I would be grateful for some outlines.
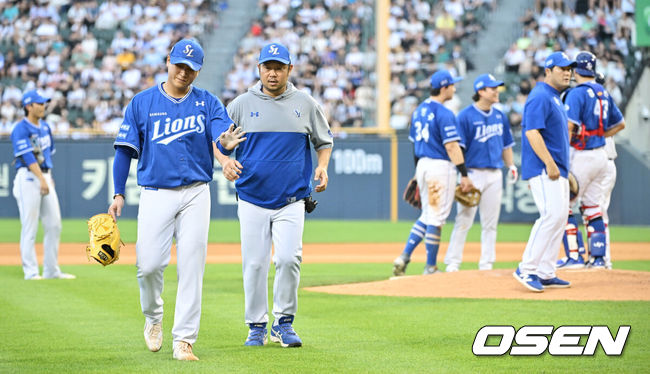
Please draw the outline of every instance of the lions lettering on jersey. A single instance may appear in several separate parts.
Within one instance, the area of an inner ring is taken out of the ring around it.
[[[184,118],[185,119],[178,118],[172,121],[169,117],[165,118],[164,122],[161,127],[161,120],[154,121],[154,130],[151,142],[156,141],[156,143],[166,145],[175,140],[189,133],[195,132],[202,133],[205,129],[205,115],[200,114],[197,116],[192,115]]]
[[[486,142],[489,139],[494,136],[499,136],[503,135],[503,124],[501,123],[487,125],[483,122],[473,123],[476,125],[480,125],[476,127],[476,131],[474,139],[482,143]]]

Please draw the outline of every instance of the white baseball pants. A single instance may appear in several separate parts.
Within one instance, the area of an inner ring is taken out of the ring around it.
[[[481,191],[481,197],[478,207],[468,207],[456,202],[457,213],[454,226],[444,261],[449,271],[458,270],[462,261],[463,250],[467,234],[473,223],[477,210],[480,214],[481,230],[481,254],[479,265],[479,270],[491,270],[496,257],[496,246],[497,228],[500,212],[503,186],[501,169],[478,169],[474,168],[469,170],[469,177],[475,187]]]
[[[140,298],[143,314],[149,323],[160,323],[163,318],[163,301],[161,297],[163,289],[163,273],[170,261],[172,240],[176,238],[177,258],[177,273],[178,283],[175,310],[174,324],[172,334],[174,342],[184,341],[193,345],[197,338],[200,324],[202,287],[206,256],[211,203],[209,189],[206,183],[201,182],[172,189],[160,189],[154,190],[142,187],[139,206],[136,250],[137,266],[137,276],[140,289]]]
[[[457,173],[455,165],[449,161],[440,159],[423,158],[418,161],[416,168],[416,176],[421,198],[423,214],[420,216],[423,223],[434,226],[441,227],[450,213],[453,201],[457,178]]]
[[[583,206],[598,206],[601,204],[604,192],[602,184],[603,175],[606,173],[607,163],[608,159],[604,147],[588,150],[573,150],[571,158],[571,171],[574,175],[579,185],[578,199]],[[588,216],[601,212],[601,208],[588,208],[584,214]]]
[[[39,270],[35,247],[36,236],[40,219],[43,225],[44,232],[43,243],[44,252],[43,267],[43,278],[57,278],[61,273],[58,263],[58,254],[60,235],[62,227],[59,202],[51,174],[47,173],[43,174],[49,188],[49,194],[44,196],[40,195],[40,183],[37,177],[26,168],[20,167],[14,179],[13,193],[18,205],[21,223],[20,251],[25,279],[29,279],[39,274]]]
[[[603,219],[606,225],[606,234],[607,246],[605,259],[607,267],[611,267],[611,254],[609,228],[608,208],[610,204],[611,196],[616,181],[617,173],[617,169],[615,163],[615,161],[611,159],[607,161],[607,167],[605,173],[602,177],[601,183],[603,190],[602,199],[600,205],[602,211]]]
[[[246,324],[269,322],[268,311],[268,273],[270,265],[272,245],[274,250],[273,261],[275,268],[275,276],[273,290],[273,314],[276,320],[283,316],[295,315],[297,311],[298,288],[300,279],[300,269],[302,258],[302,238],[304,226],[305,212],[304,200],[300,200],[278,209],[266,209],[239,199],[238,204],[238,215],[240,223],[243,281],[245,296],[245,320]]]
[[[536,275],[543,279],[550,279],[555,277],[556,262],[558,250],[562,244],[562,239],[565,228],[569,206],[569,188],[568,179],[560,177],[556,180],[551,180],[545,172],[540,175],[530,179],[529,184],[535,203],[540,214],[533,227],[519,266],[520,272],[525,275],[530,274]]]

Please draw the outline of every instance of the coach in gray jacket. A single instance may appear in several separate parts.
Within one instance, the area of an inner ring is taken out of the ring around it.
[[[273,292],[273,322],[270,339],[286,347],[300,347],[303,343],[292,327],[297,307],[297,294],[302,256],[302,238],[306,204],[310,204],[312,166],[310,140],[317,154],[318,164],[314,172],[314,179],[319,181],[315,192],[324,192],[328,183],[327,169],[333,144],[333,137],[322,109],[312,97],[294,87],[288,80],[293,67],[288,49],[279,43],[271,43],[261,49],[258,67],[261,81],[229,103],[227,110],[234,123],[245,132],[247,139],[236,148],[236,160],[226,157],[229,153],[217,142],[217,158],[223,168],[224,177],[235,182],[238,199],[245,299],[245,321],[249,326],[249,335],[244,345],[253,346],[265,345],[267,341],[268,306],[267,283],[272,243],[275,251],[273,258],[276,271]]]

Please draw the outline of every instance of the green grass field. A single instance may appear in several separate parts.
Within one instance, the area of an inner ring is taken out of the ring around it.
[[[650,333],[649,302],[531,301],[480,299],[437,299],[394,297],[330,295],[299,290],[299,309],[294,326],[305,344],[301,349],[282,349],[276,344],[254,348],[242,346],[248,330],[243,321],[243,296],[241,266],[237,264],[208,264],[205,271],[201,330],[194,350],[201,362],[178,362],[171,358],[171,331],[177,283],[175,265],[166,269],[164,336],[163,350],[154,354],[147,350],[142,336],[143,320],[140,310],[135,265],[116,265],[103,268],[98,265],[62,266],[63,270],[78,275],[76,280],[23,281],[20,266],[0,266],[0,280],[3,290],[0,299],[0,373],[173,373],[178,372],[197,373],[420,373],[443,372],[465,373],[540,372],[552,373],[581,372],[648,372]],[[615,333],[620,325],[631,325],[632,329],[622,357],[608,357],[599,347],[593,357],[554,357],[547,354],[537,357],[474,357],[471,344],[477,331],[486,324],[523,325],[607,325]],[[409,231],[411,223],[307,221],[305,242],[402,241]],[[300,287],[387,279],[391,264],[375,264],[304,264]],[[236,242],[238,234],[237,222],[216,220],[211,227],[211,241]],[[612,235],[627,241],[650,241],[649,228],[615,227]],[[86,241],[85,221],[64,221],[64,241],[81,242]],[[525,241],[530,225],[502,225],[499,234],[503,241]],[[0,220],[0,237],[3,242],[17,242],[19,228],[12,220]],[[615,264],[618,269],[650,271],[650,261],[620,261]],[[135,240],[133,221],[119,224],[127,241]],[[497,263],[497,268],[513,268],[515,263]],[[476,264],[464,263],[463,268],[476,268]],[[468,239],[477,241],[474,230]]]
[[[388,221],[351,221],[307,220],[305,225],[304,242],[309,243],[399,242],[405,241],[413,224],[411,221],[401,221],[393,223]],[[209,241],[223,243],[239,243],[239,222],[235,220],[212,220],[210,226]],[[613,240],[620,242],[650,242],[650,226],[615,226],[610,229]],[[88,236],[86,220],[78,219],[65,219],[63,223],[61,242],[84,242],[88,240]],[[500,224],[498,228],[498,240],[504,242],[525,242],[528,238],[532,224]],[[0,219],[0,243],[18,243],[20,239],[20,222],[16,219]],[[118,223],[123,241],[127,243],[134,243],[136,239],[136,220],[122,219]],[[467,241],[472,242],[480,242],[480,225],[476,224],[470,230]],[[448,224],[443,227],[442,234],[442,241],[448,241],[451,233],[452,224]],[[37,240],[42,242],[42,228],[39,228]]]

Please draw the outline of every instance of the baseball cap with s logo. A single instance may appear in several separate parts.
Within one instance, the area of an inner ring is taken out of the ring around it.
[[[281,44],[277,43],[271,43],[266,45],[261,49],[258,64],[261,64],[268,61],[278,61],[286,65],[290,65],[291,61],[290,54],[287,48]]]
[[[184,39],[176,43],[172,48],[170,52],[170,63],[175,64],[180,64],[180,63],[188,65],[193,71],[199,71],[202,67],[204,59],[204,52],[199,43],[194,40]]]

